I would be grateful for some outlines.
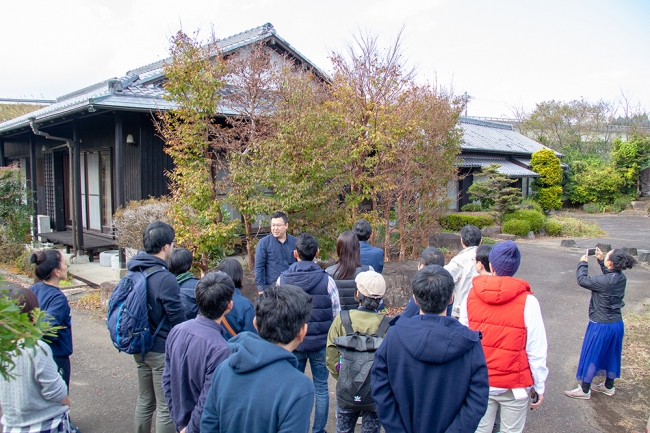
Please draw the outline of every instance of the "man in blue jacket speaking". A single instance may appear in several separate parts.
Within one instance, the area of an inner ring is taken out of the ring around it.
[[[287,234],[288,226],[288,218],[286,214],[282,212],[275,212],[271,217],[271,236],[266,236],[259,241],[256,248],[255,264],[254,269],[256,285],[260,294],[269,286],[275,284],[277,279],[282,272],[288,269],[291,264],[295,263],[294,252],[296,245],[296,239],[294,236]]]
[[[387,433],[398,432],[417,433],[474,432],[487,409],[489,388],[487,367],[479,333],[471,330],[453,318],[444,315],[453,293],[454,282],[449,272],[437,265],[429,265],[418,271],[412,279],[413,294],[420,309],[419,315],[399,320],[389,331],[375,354],[371,375],[371,389],[381,423]]]

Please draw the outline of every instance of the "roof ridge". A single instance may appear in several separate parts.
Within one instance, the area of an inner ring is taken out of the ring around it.
[[[276,34],[274,26],[269,22],[264,24],[226,37],[222,39],[217,39],[216,42],[219,49],[228,45],[228,40],[233,40],[242,35],[258,30],[257,36],[267,33]],[[157,69],[163,66],[164,64],[170,57],[153,62],[131,70],[127,71],[126,75],[139,74]]]
[[[83,88],[63,95],[56,98],[56,102],[61,102],[71,98],[88,92],[92,90],[99,89],[108,85],[111,80],[116,80],[118,77],[113,77],[100,82]]]
[[[509,124],[490,121],[479,119],[468,117],[461,117],[460,122],[465,123],[488,127],[497,128],[495,129],[513,130],[514,132],[514,127]]]

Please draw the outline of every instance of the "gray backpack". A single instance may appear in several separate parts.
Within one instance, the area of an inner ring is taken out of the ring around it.
[[[375,412],[376,408],[371,395],[370,378],[370,371],[374,362],[374,354],[381,344],[386,333],[390,326],[388,318],[384,316],[375,334],[371,335],[353,331],[348,309],[340,313],[342,322],[347,335],[338,337],[333,341],[340,353],[340,367],[338,380],[336,385],[337,405],[344,409],[348,409]]]

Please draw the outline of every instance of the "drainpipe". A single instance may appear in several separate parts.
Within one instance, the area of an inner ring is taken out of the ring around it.
[[[34,134],[30,134],[30,176],[31,202],[33,211],[32,238],[32,242],[35,242],[37,239],[37,220],[36,220],[38,212],[37,199],[37,177],[36,172],[37,168],[36,159],[36,137]]]
[[[38,124],[35,123],[35,118],[30,118],[30,126],[34,134],[37,135],[42,136],[48,139],[65,142],[65,145],[68,147],[70,156],[74,166],[74,159],[73,150],[79,146],[75,146],[74,139],[67,138],[54,136],[47,133],[39,130]],[[76,222],[78,218],[77,211],[77,205],[73,206],[72,224],[73,230],[72,229],[73,239],[73,249],[76,255],[79,249],[79,245],[76,228],[77,227]],[[74,179],[74,173],[73,176]]]

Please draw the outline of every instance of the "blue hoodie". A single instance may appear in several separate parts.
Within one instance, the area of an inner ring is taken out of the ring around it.
[[[487,409],[489,388],[487,368],[479,333],[471,330],[450,317],[427,314],[399,320],[389,331],[375,355],[371,375],[372,395],[377,407],[377,413],[386,432],[430,433],[447,432],[474,432]]]
[[[235,432],[258,433],[281,432],[293,433],[309,431],[310,417],[314,401],[314,387],[312,381],[297,369],[297,358],[291,352],[256,335],[249,332],[243,332],[229,340],[228,344],[231,354],[229,358],[218,366],[213,375],[211,387],[203,411],[200,428],[204,432]]]

